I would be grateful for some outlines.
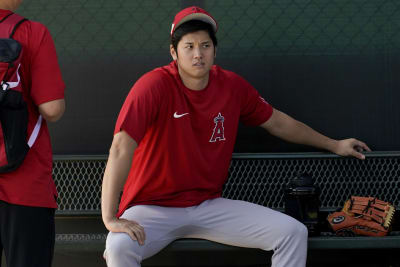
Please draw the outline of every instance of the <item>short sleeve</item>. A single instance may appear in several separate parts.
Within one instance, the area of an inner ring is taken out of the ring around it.
[[[245,80],[239,76],[239,82],[237,83],[241,85],[243,95],[242,96],[240,118],[241,122],[246,125],[253,126],[258,126],[262,124],[268,120],[271,116],[273,112],[273,108],[258,92],[258,91]]]
[[[64,98],[64,91],[65,85],[62,79],[61,71],[58,62],[55,46],[52,38],[47,28],[43,25],[37,22],[30,22],[31,30],[30,34],[28,51],[30,54],[30,61],[29,63],[31,75],[31,84],[30,93],[33,100],[36,105],[55,100]]]
[[[141,77],[134,85],[131,89],[120,111],[115,127],[114,134],[124,130],[139,144],[143,138],[147,130],[153,123],[156,120],[161,102],[161,95],[160,91],[162,86],[160,74],[156,72],[150,72]]]

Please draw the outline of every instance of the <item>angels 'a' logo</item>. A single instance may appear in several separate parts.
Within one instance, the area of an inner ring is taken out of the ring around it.
[[[209,141],[210,142],[216,142],[217,140],[221,141],[225,140],[224,133],[224,127],[223,123],[224,121],[224,117],[220,114],[222,113],[218,113],[218,117],[217,115],[214,119],[215,127],[214,127],[212,135]]]

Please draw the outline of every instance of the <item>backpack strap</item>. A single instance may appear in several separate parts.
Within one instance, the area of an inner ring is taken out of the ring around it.
[[[43,116],[39,115],[37,122],[31,134],[31,135],[28,140],[28,146],[31,147],[32,147],[37,138],[41,127],[42,121],[42,117]]]
[[[25,21],[27,21],[27,19],[17,14],[11,12],[11,13],[7,15],[2,19],[0,21],[0,38],[6,38],[13,39],[14,34],[18,27]],[[8,88],[9,90],[10,83],[5,82],[1,81],[1,90],[2,88],[5,92]],[[17,69],[18,81],[16,84],[18,84],[20,79]],[[8,68],[6,72],[2,79],[7,76]],[[10,87],[12,88],[15,87],[13,82]],[[20,65],[18,68],[19,69]]]
[[[3,18],[0,20],[0,24],[1,23],[6,20],[9,16],[13,15],[14,13],[11,12],[11,13],[7,15]]]
[[[15,25],[9,37],[9,38],[13,39],[13,36],[18,27],[25,21],[28,21],[26,20],[28,19],[24,18],[22,19],[15,24]]]
[[[27,21],[27,19],[15,13],[10,13],[10,14],[3,18],[0,22],[1,23],[0,30],[0,37],[3,38],[13,38],[13,36],[18,27],[25,21]]]
[[[15,82],[5,82],[1,81],[1,86],[3,91],[6,91],[12,88],[14,88],[18,86],[20,82],[19,67],[20,69],[21,64],[19,64],[17,68],[16,74],[17,78],[17,81]]]

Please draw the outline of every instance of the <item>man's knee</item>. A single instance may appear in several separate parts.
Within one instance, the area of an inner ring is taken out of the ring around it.
[[[282,237],[285,237],[290,240],[297,240],[301,241],[306,242],[308,235],[308,230],[304,224],[292,218],[290,218],[284,223],[280,224],[280,229]]]
[[[142,260],[140,248],[137,241],[132,240],[128,234],[122,233],[109,233],[106,243],[106,249],[104,253],[104,257],[106,260],[108,266],[125,266],[122,264],[130,262],[130,265],[125,265],[128,266],[138,266]],[[136,262],[136,264],[132,263]]]
[[[307,227],[303,224],[304,223],[298,222],[295,228],[296,228],[295,231],[296,236],[297,236],[302,239],[307,239],[308,237],[308,231]]]
[[[306,241],[308,236],[308,230],[306,226],[302,223],[296,220],[291,220],[291,222],[289,223],[287,231],[288,231],[288,235],[292,238],[297,239],[301,241]]]

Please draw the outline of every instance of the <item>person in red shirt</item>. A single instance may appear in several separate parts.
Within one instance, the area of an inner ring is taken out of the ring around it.
[[[39,267],[51,266],[55,240],[55,232],[54,215],[56,207],[57,191],[52,176],[52,151],[47,122],[55,122],[60,119],[65,110],[64,93],[64,85],[57,59],[54,43],[47,28],[38,22],[27,20],[18,27],[13,37],[21,44],[23,51],[19,73],[22,86],[22,94],[28,109],[28,129],[27,136],[30,137],[36,126],[37,136],[35,141],[29,150],[22,164],[14,171],[0,174],[0,251],[4,250],[7,266],[12,267]],[[7,22],[7,17],[11,17],[22,1],[18,0],[2,0],[0,4],[0,27]],[[37,122],[41,121],[40,128],[37,127]]]
[[[104,224],[109,231],[104,256],[109,267],[139,266],[142,260],[155,254],[175,239],[182,238],[201,238],[231,245],[273,250],[272,266],[298,267],[305,266],[307,250],[307,230],[305,226],[291,217],[268,208],[243,201],[221,198],[222,187],[226,180],[236,137],[239,120],[247,125],[262,127],[272,134],[288,141],[315,146],[343,156],[353,156],[364,159],[358,148],[369,150],[367,145],[357,139],[334,140],[325,136],[274,108],[243,78],[214,64],[217,42],[216,36],[217,22],[207,11],[197,7],[190,7],[178,12],[172,25],[170,52],[174,62],[146,73],[136,82],[126,98],[117,120],[102,187],[102,216]],[[123,192],[117,212],[117,207],[121,190]]]

